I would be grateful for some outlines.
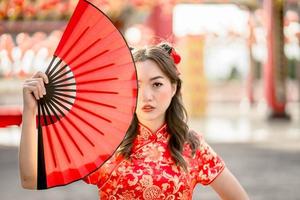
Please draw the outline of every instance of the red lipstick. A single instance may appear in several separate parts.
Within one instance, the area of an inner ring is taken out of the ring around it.
[[[146,106],[145,104],[142,108],[143,111],[146,112],[150,112],[154,110],[156,108],[148,104]]]

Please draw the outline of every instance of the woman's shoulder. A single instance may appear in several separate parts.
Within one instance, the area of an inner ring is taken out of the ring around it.
[[[194,129],[190,129],[188,132],[186,142],[187,140],[186,144],[189,145],[191,145],[192,148],[197,148],[199,147],[201,143],[205,141],[204,138],[204,136],[202,132],[193,130]]]
[[[200,142],[200,140],[204,139],[204,134],[202,132],[193,130],[194,129],[189,129],[188,134],[192,137],[197,138]]]
[[[202,154],[206,152],[213,152],[213,150],[206,141],[204,134],[202,132],[193,130],[194,129],[190,129],[188,132],[187,138],[184,147],[184,151],[189,152],[193,155],[198,154]]]
[[[184,155],[188,156],[191,160],[192,161],[196,161],[201,167],[206,166],[210,166],[208,167],[213,168],[215,167],[219,169],[222,169],[225,165],[225,164],[222,159],[206,141],[203,133],[194,131],[195,130],[191,130],[189,131],[190,137],[190,142],[186,144],[185,151]],[[193,148],[194,146],[194,150],[193,152]]]
[[[195,130],[190,129],[187,134],[186,141],[184,144],[183,149],[183,151],[186,156],[188,155],[193,156],[199,148],[199,147],[201,143],[202,137],[203,139],[202,133],[194,131]]]

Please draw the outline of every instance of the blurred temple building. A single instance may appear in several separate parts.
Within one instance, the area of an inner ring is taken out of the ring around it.
[[[184,84],[184,101],[191,117],[205,117],[211,103],[219,103],[234,102],[240,104],[243,109],[251,109],[255,106],[260,107],[268,118],[278,118],[289,119],[290,115],[286,104],[299,104],[300,78],[300,53],[299,49],[300,35],[300,3],[296,0],[153,0],[99,0],[103,10],[124,35],[130,46],[137,47],[167,41],[172,43],[182,57],[182,61],[179,66]],[[0,119],[7,118],[8,110],[13,113],[20,114],[21,103],[21,85],[25,78],[30,76],[37,70],[45,70],[49,63],[69,18],[77,3],[77,0],[1,0],[0,6]]]

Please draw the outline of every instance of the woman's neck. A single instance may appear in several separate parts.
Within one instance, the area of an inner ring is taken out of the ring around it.
[[[139,120],[140,123],[145,126],[149,129],[150,129],[151,132],[154,133],[160,128],[162,127],[165,122],[165,120],[155,121],[141,121]]]

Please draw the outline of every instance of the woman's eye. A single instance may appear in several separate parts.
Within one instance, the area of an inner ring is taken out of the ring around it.
[[[163,85],[162,83],[156,82],[157,83],[153,83],[154,88],[155,87],[159,87]]]

